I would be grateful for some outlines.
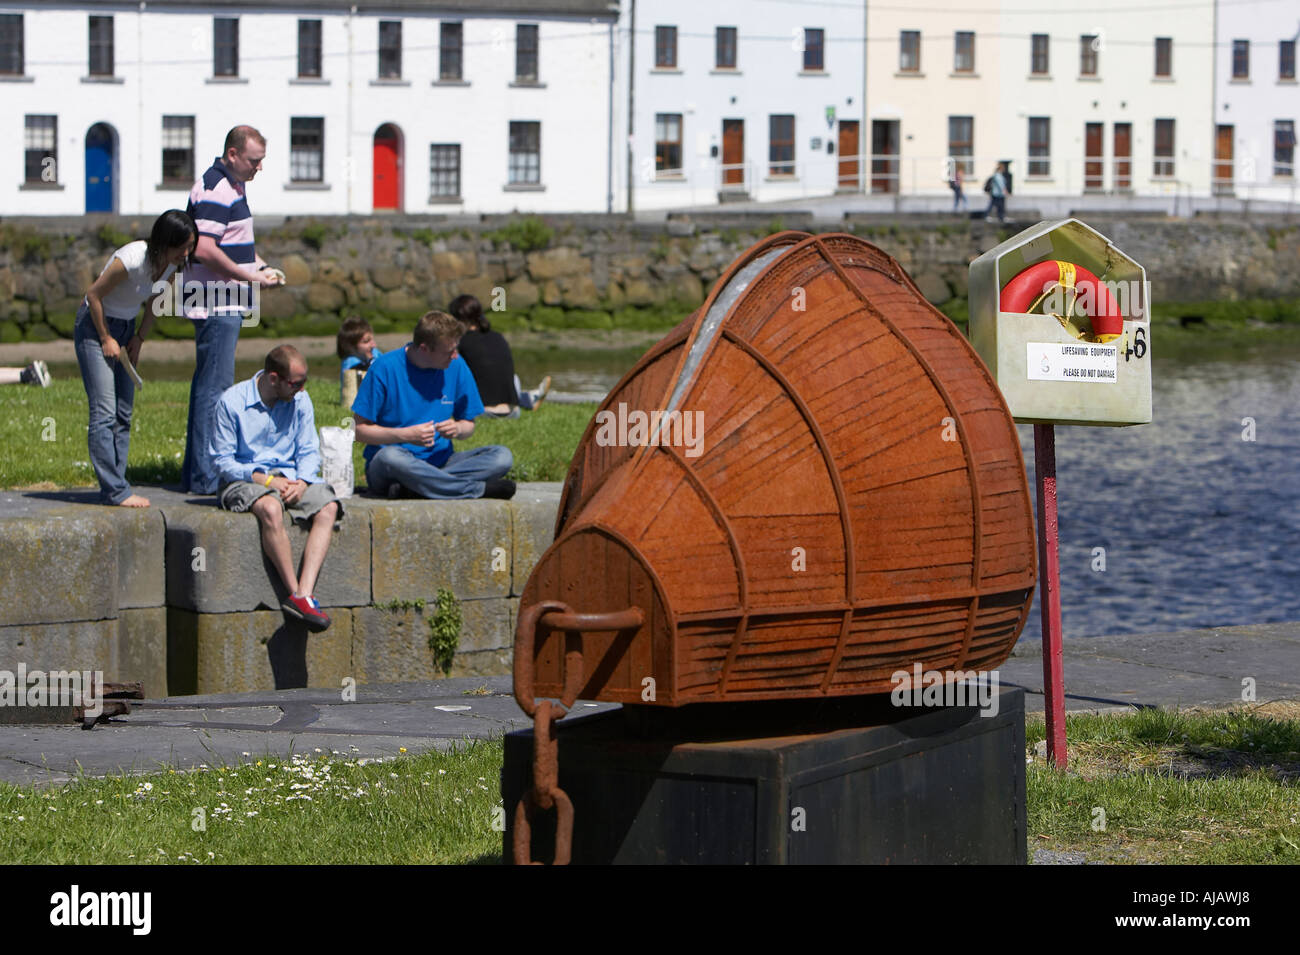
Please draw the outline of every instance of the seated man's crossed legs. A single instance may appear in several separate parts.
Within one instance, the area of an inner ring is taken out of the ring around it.
[[[366,466],[367,483],[374,494],[394,496],[393,487],[403,488],[419,497],[434,499],[471,499],[485,497],[507,499],[513,495],[516,485],[503,477],[513,465],[513,455],[508,447],[491,445],[453,453],[440,468],[396,445],[387,445],[380,448]]]

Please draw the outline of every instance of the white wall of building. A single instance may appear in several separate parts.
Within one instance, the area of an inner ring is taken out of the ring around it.
[[[117,133],[118,211],[148,214],[185,204],[187,189],[160,188],[163,115],[194,116],[196,177],[219,155],[226,130],[240,122],[255,126],[268,138],[267,159],[248,191],[254,214],[335,214],[372,212],[373,135],[381,124],[392,123],[402,132],[402,205],[405,212],[605,211],[608,206],[611,144],[608,131],[611,22],[580,18],[454,17],[464,24],[463,85],[438,84],[439,17],[392,13],[348,15],[339,9],[269,11],[218,5],[200,8],[81,5],[43,3],[7,6],[1,11],[24,13],[25,78],[0,82],[0,126],[22,137],[27,113],[58,116],[58,188],[24,188],[23,149],[0,150],[0,215],[76,215],[85,211],[85,136],[92,123],[109,123]],[[324,174],[322,183],[307,185],[290,182],[290,117],[319,117],[324,119]],[[507,189],[511,120],[540,122],[541,189]],[[461,144],[461,204],[430,202],[430,143]],[[115,75],[112,82],[87,82],[88,17],[114,14]],[[239,77],[235,82],[213,79],[213,16],[239,17]],[[322,78],[318,83],[297,80],[298,19],[322,20]],[[539,24],[539,85],[515,86],[515,27],[518,22]],[[381,19],[402,21],[402,81],[378,81],[378,24]]]
[[[634,204],[640,210],[718,202],[724,156],[723,119],[743,119],[743,183],[730,184],[753,199],[766,200],[834,193],[839,185],[839,132],[841,122],[858,121],[857,152],[862,153],[863,44],[864,16],[862,7],[781,0],[758,3],[736,0],[701,3],[691,0],[641,0],[636,4],[634,85],[635,107],[632,136]],[[677,174],[656,173],[656,115],[682,116],[682,167]],[[794,175],[773,177],[769,161],[769,118],[773,115],[794,115]],[[655,68],[656,26],[674,26],[677,30],[677,68]],[[823,71],[804,71],[802,47],[805,28],[824,30]],[[737,28],[735,70],[717,70],[716,29],[721,26]],[[615,103],[626,125],[627,103],[626,78],[621,80]],[[630,27],[630,4],[624,2],[620,30],[624,39]],[[620,77],[628,77],[627,50],[620,51]],[[625,164],[619,182],[626,182]]]
[[[1216,76],[1214,124],[1233,127],[1233,181],[1229,186],[1237,196],[1250,199],[1296,201],[1300,196],[1294,164],[1291,175],[1280,175],[1275,160],[1275,122],[1286,119],[1300,129],[1300,88],[1295,80],[1279,77],[1279,41],[1300,39],[1300,7],[1293,3],[1259,0],[1220,8],[1216,40]],[[1233,78],[1233,40],[1249,40],[1249,77],[1245,80]]]

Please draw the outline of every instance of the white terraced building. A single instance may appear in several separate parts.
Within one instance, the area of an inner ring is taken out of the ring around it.
[[[352,0],[273,0],[264,4],[157,0],[140,2],[0,2],[0,94],[0,128],[21,132],[23,148],[0,151],[0,215],[73,215],[85,212],[151,213],[185,205],[189,187],[220,152],[226,130],[240,122],[256,126],[267,138],[267,160],[248,192],[254,214],[333,214],[382,212],[607,211],[612,194],[611,74],[617,7],[602,0]]]

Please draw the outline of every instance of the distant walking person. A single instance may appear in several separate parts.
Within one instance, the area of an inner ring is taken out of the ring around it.
[[[521,410],[536,410],[550,390],[551,376],[546,376],[535,390],[521,390],[520,380],[514,371],[513,357],[509,344],[501,333],[493,331],[478,299],[471,295],[460,295],[449,304],[448,311],[466,326],[466,332],[460,341],[459,352],[472,373],[487,416],[499,418],[518,418]]]
[[[251,126],[241,125],[229,130],[222,153],[191,190],[188,209],[199,231],[195,266],[186,277],[186,284],[199,281],[207,291],[203,307],[187,311],[195,326],[196,362],[190,393],[186,445],[182,470],[182,488],[189,493],[208,494],[216,492],[218,475],[206,451],[211,440],[213,416],[220,394],[234,383],[235,349],[242,323],[254,298],[250,281],[263,288],[282,284],[255,252],[252,217],[245,196],[245,186],[260,169],[266,152],[265,137]],[[226,294],[215,293],[216,288],[227,288]]]
[[[949,188],[953,191],[954,197],[953,212],[957,213],[961,209],[967,208],[968,203],[963,190],[963,173],[960,161],[949,159],[952,170],[949,181]]]
[[[996,210],[998,222],[1005,222],[1006,198],[1008,184],[1005,175],[1007,168],[1006,163],[999,163],[994,172],[985,183],[984,190],[990,197],[990,204],[985,213],[985,219]]]
[[[193,253],[198,235],[191,216],[179,210],[168,210],[154,222],[149,239],[131,242],[116,250],[86,294],[77,314],[74,329],[74,345],[89,403],[88,442],[90,460],[99,482],[101,501],[108,506],[149,507],[149,500],[132,492],[126,478],[126,471],[135,385],[120,359],[125,355],[133,365],[139,361],[140,349],[154,322],[153,300],[162,292],[155,292]],[[138,334],[134,327],[142,303],[148,302]]]

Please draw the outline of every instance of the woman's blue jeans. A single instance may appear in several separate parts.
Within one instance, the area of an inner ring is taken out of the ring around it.
[[[120,361],[106,359],[88,307],[84,303],[78,311],[74,332],[74,341],[78,362],[89,401],[88,443],[90,460],[99,482],[102,503],[117,506],[132,493],[126,478],[126,470],[135,385]],[[125,352],[127,344],[134,334],[135,319],[112,319],[105,316],[107,330]]]

